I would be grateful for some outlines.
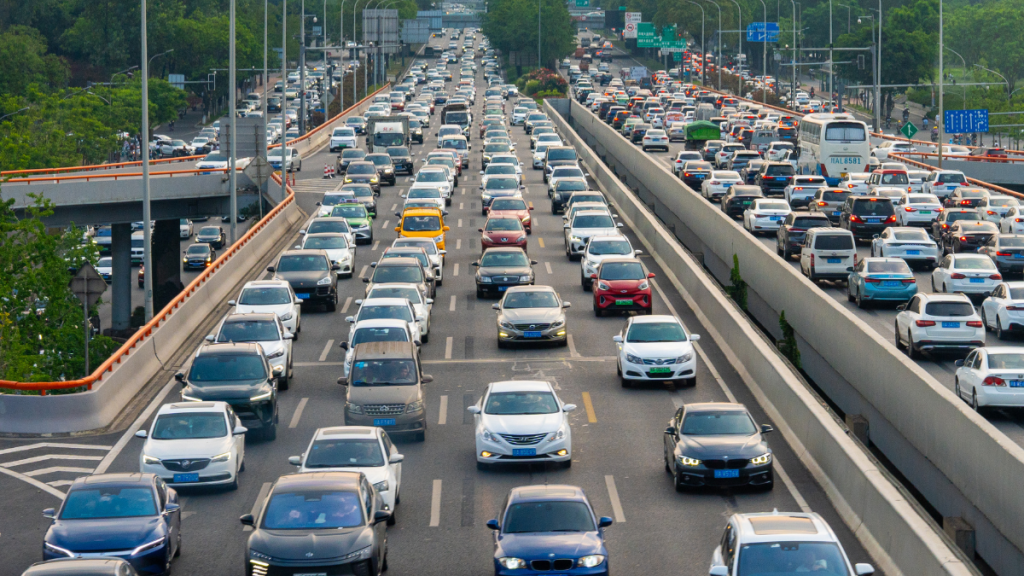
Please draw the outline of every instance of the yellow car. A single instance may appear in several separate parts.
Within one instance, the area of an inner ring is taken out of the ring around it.
[[[449,230],[448,226],[444,225],[442,211],[438,208],[427,208],[420,207],[407,209],[401,214],[399,225],[394,230],[399,233],[399,237],[415,237],[432,238],[436,243],[438,250],[445,250],[445,232]]]

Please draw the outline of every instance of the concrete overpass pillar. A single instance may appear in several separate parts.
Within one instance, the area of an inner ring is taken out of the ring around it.
[[[130,321],[132,309],[131,286],[132,278],[131,255],[131,225],[127,223],[112,224],[111,252],[112,256],[112,287],[111,302],[112,306],[111,329],[115,335],[130,328]]]
[[[181,269],[180,230],[178,218],[171,220],[157,220],[152,238],[153,285],[154,295],[153,300],[155,313],[163,309],[184,287],[181,280]]]

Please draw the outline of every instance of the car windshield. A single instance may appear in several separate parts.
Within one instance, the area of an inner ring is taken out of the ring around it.
[[[418,380],[414,361],[409,359],[400,359],[396,360],[360,360],[353,363],[350,381],[353,386],[402,385],[416,384]]]
[[[894,214],[894,209],[890,200],[881,198],[877,199],[872,198],[864,201],[855,201],[852,206],[851,213],[861,216],[886,216]]]
[[[556,168],[553,172],[551,176],[553,178],[568,178],[572,177],[579,178],[584,178],[585,176],[582,170],[574,167],[568,168]]]
[[[554,188],[559,192],[587,191],[588,187],[586,182],[582,180],[564,180],[558,182]]]
[[[221,232],[220,227],[205,227],[200,230],[198,236],[219,236]]]
[[[997,198],[989,198],[988,206],[1005,207],[1019,206],[1018,200],[1014,198],[1004,197]]]
[[[880,183],[884,185],[891,185],[908,184],[909,182],[908,176],[906,173],[899,172],[895,173],[883,173],[880,179]]]
[[[964,198],[979,198],[987,196],[987,192],[979,190],[964,189],[960,191],[960,196]]]
[[[466,141],[462,139],[447,139],[442,142],[441,147],[446,148],[465,151],[468,147]]]
[[[642,265],[638,262],[606,262],[601,266],[600,279],[605,280],[639,280],[647,277]]]
[[[963,317],[968,317],[973,316],[975,312],[971,302],[946,302],[931,302],[926,304],[925,309],[925,314],[932,316]]]
[[[595,215],[580,215],[575,217],[572,224],[572,228],[614,228],[615,224],[610,215],[604,214],[597,214]]]
[[[243,290],[237,304],[253,306],[291,304],[291,296],[287,288],[272,287],[274,288],[248,288]]]
[[[102,487],[98,488],[82,488],[69,492],[62,507],[60,515],[61,520],[123,518],[153,516],[157,515],[157,505],[152,488],[147,487]]]
[[[515,167],[510,164],[492,164],[494,163],[488,165],[485,175],[501,174],[506,175],[511,174],[515,174]]]
[[[300,530],[349,528],[364,525],[360,495],[356,492],[343,491],[298,490],[296,491],[275,491],[266,505],[266,510],[263,516],[262,528],[270,530]]]
[[[326,194],[321,201],[322,206],[333,206],[345,203],[352,202],[352,196],[345,194]]]
[[[360,310],[358,316],[358,321],[381,319],[394,319],[409,322],[413,321],[413,316],[410,308],[406,305],[365,305]]]
[[[488,251],[482,257],[480,263],[480,267],[526,267],[530,266],[530,262],[525,253],[521,251]]]
[[[189,246],[186,251],[186,255],[191,256],[204,256],[210,254],[211,250],[210,246],[205,244],[195,245]],[[108,260],[107,266],[110,266],[110,262]]]
[[[577,157],[574,149],[553,149],[548,152],[548,161],[555,160],[575,160]]]
[[[681,434],[697,436],[728,435],[753,435],[757,430],[749,415],[743,411],[728,412],[724,411],[712,411],[708,412],[688,412],[682,424]]]
[[[501,178],[489,178],[486,185],[486,190],[513,190],[518,188],[517,179],[501,177]]]
[[[307,249],[345,249],[349,247],[346,236],[341,235],[335,236],[307,236],[306,240],[303,247]]]
[[[370,176],[376,175],[376,168],[374,164],[370,162],[365,163],[362,162],[350,164],[347,170],[347,175]]]
[[[276,323],[272,320],[245,320],[227,322],[223,324],[217,338],[217,342],[263,342],[280,340],[281,336]]]
[[[405,329],[394,327],[364,327],[356,330],[351,343],[353,347],[359,344],[374,342],[409,342],[409,334]]]
[[[432,231],[441,231],[440,217],[434,216],[406,216],[403,220],[402,229],[407,232]]]
[[[342,205],[332,208],[331,216],[335,217],[352,218],[367,218],[368,214],[364,206],[360,205]]]
[[[366,155],[366,151],[359,149],[347,149],[342,152],[342,159],[349,159],[351,160],[364,158]]]
[[[485,414],[504,415],[520,415],[551,414],[559,412],[558,404],[551,392],[526,391],[517,392],[491,393],[488,397],[484,410]]]
[[[784,202],[772,201],[767,202],[760,202],[756,205],[758,209],[769,210],[782,210],[789,211],[790,207],[788,203]]]
[[[307,453],[303,466],[308,468],[376,467],[385,465],[383,454],[378,440],[374,439],[320,440],[314,442]]]
[[[683,328],[680,324],[673,322],[644,323],[636,322],[631,325],[626,337],[627,342],[640,343],[682,342],[687,340],[687,336]]]
[[[554,292],[546,291],[522,291],[520,292],[511,292],[505,297],[502,307],[506,309],[541,308],[557,308],[560,306],[557,297]]]
[[[401,298],[408,299],[411,303],[416,304],[421,303],[420,293],[415,287],[401,287],[382,285],[373,288],[367,296],[367,299],[376,298]]]
[[[188,380],[192,382],[204,382],[237,381],[265,379],[267,375],[262,357],[254,354],[204,354],[195,358],[189,372]]]
[[[514,211],[524,211],[528,209],[525,201],[517,198],[503,198],[501,199],[495,199],[491,205],[491,211],[501,211],[505,210]]]
[[[404,147],[388,147],[386,150],[387,154],[392,157],[406,157],[410,156],[408,148]]]
[[[276,272],[283,272],[328,271],[329,269],[327,259],[319,255],[284,255],[279,260]]]
[[[425,268],[430,266],[429,261],[426,254],[422,251],[402,252],[388,250],[382,255],[382,259],[404,258],[409,257],[419,260],[421,265]]]
[[[484,231],[520,231],[523,229],[520,220],[516,218],[493,218],[488,219],[484,227]]]
[[[592,255],[633,255],[632,248],[627,240],[622,239],[620,240],[611,240],[591,241],[587,252]]]
[[[908,265],[904,261],[900,260],[898,261],[873,261],[867,262],[867,273],[905,274],[908,275],[912,273]]]
[[[440,192],[437,188],[429,187],[422,187],[418,188],[411,188],[406,198],[440,198]]]
[[[216,163],[225,162],[229,161],[227,157],[218,153],[210,153],[200,162],[209,163]],[[280,156],[280,154],[277,155]]]
[[[510,506],[506,514],[504,525],[502,529],[503,533],[570,532],[588,532],[596,530],[592,513],[586,503],[575,501],[535,501],[516,503]]]
[[[420,266],[403,266],[378,266],[373,273],[373,283],[420,283],[424,281]]]
[[[797,574],[804,573],[816,573],[829,576],[848,576],[847,563],[837,545],[829,542],[794,542],[788,541],[780,543],[766,543],[744,544],[740,545],[737,576],[752,576]]]
[[[441,170],[431,170],[429,171],[421,171],[416,178],[416,182],[447,182],[447,177]]]
[[[306,231],[307,235],[322,233],[348,233],[351,231],[347,221],[341,220],[332,220],[318,219],[311,223]]]
[[[387,154],[372,154],[366,156],[364,160],[371,162],[376,166],[392,166],[391,156]]]
[[[953,268],[959,270],[983,270],[987,271],[996,269],[994,263],[987,257],[983,256],[967,257],[955,258],[953,264]]]
[[[204,439],[224,437],[228,435],[227,421],[223,413],[217,412],[186,412],[160,415],[154,424],[151,438],[157,440],[188,439]]]
[[[510,148],[508,144],[502,143],[493,143],[485,146],[484,151],[486,153],[504,152],[508,152]]]

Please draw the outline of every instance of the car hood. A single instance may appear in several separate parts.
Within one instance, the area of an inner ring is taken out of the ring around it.
[[[274,313],[280,316],[282,316],[292,311],[293,304],[267,305],[254,306],[237,304],[233,312],[240,314],[251,313]]]
[[[395,404],[402,403],[407,404],[421,399],[418,385],[393,385],[359,386],[349,385],[347,389],[347,401],[357,404]]]
[[[619,233],[617,227],[612,227],[608,228],[576,228],[570,229],[570,235],[585,239],[598,235],[613,235]]]
[[[207,458],[218,455],[230,450],[233,439],[231,435],[221,437],[201,439],[180,439],[160,440],[148,439],[142,452],[146,455],[161,459],[196,458]]]
[[[528,309],[506,309],[502,310],[502,316],[504,320],[513,323],[552,323],[561,319],[563,315],[562,308],[532,308]]]
[[[692,352],[692,345],[688,342],[635,343],[626,342],[623,346],[624,351],[643,358],[675,358],[687,353]]]
[[[479,270],[480,275],[484,276],[499,275],[527,275],[532,273],[531,267],[480,267]]]
[[[47,531],[45,541],[75,552],[130,550],[140,545],[151,541],[165,534],[163,518],[152,516],[150,517],[85,520],[56,520]]]
[[[203,382],[199,383],[189,382],[187,387],[182,391],[186,391],[187,395],[206,401],[247,399],[258,393],[266,382],[266,379],[211,382]]]
[[[350,472],[363,473],[371,484],[375,484],[382,481],[388,480],[388,473],[389,475],[388,465],[372,467],[320,467],[304,469],[301,472],[308,473],[331,472]]]
[[[715,436],[682,436],[679,443],[682,453],[687,456],[698,459],[747,459],[762,455],[767,451],[767,445],[763,440],[761,434],[755,434],[748,436],[727,435]]]
[[[494,242],[513,242],[521,237],[525,236],[525,232],[515,231],[485,231],[482,235]]]
[[[285,280],[291,284],[293,288],[313,287],[317,287],[317,282],[329,274],[324,271],[294,271],[292,272],[279,272],[275,273],[275,279]]]
[[[554,554],[556,558],[578,558],[586,555],[597,554],[606,554],[600,532],[588,532],[556,533],[547,532],[543,533],[500,534],[496,543],[495,558],[507,556],[529,559],[539,558],[550,559],[550,554]]]
[[[370,218],[346,218],[346,219],[351,228],[357,228],[368,227],[370,224]]]
[[[343,248],[341,249],[325,249],[329,259],[333,262],[340,262],[349,256],[353,255],[354,250],[350,248]]]
[[[624,291],[634,291],[638,290],[638,286],[646,280],[608,280],[602,279],[601,282],[609,286],[609,292],[614,293]]]
[[[497,415],[481,414],[481,424],[490,431],[499,434],[533,434],[554,432],[558,430],[563,421],[562,412],[557,412],[550,414],[522,415]]]
[[[253,533],[249,540],[249,548],[277,559],[307,561],[313,559],[331,559],[340,557],[371,545],[373,541],[372,529],[365,526],[340,530],[275,530],[259,529]]]
[[[219,241],[222,235],[218,234],[216,235],[197,235],[195,240],[199,243],[206,243]]]

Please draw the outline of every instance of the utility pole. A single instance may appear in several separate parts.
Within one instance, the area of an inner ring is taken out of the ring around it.
[[[281,140],[281,185],[282,199],[287,198],[287,173],[285,161],[288,156],[287,123],[288,119],[286,114],[287,106],[283,103],[281,107],[281,111],[282,129],[285,133]],[[287,58],[286,54],[287,40],[287,0],[282,0],[282,40],[281,63],[283,90],[282,96],[285,96],[287,88]]]
[[[935,124],[938,129],[937,156],[938,169],[942,169],[943,161],[943,153],[942,149],[944,137],[944,97],[943,99],[944,87],[943,48],[944,44],[943,19],[943,1],[939,0],[939,100],[938,115],[937,113]]]
[[[767,14],[765,0],[760,0],[762,4],[764,12],[764,24],[765,28],[764,30],[763,47],[762,62],[763,66],[762,85],[762,104],[766,103],[767,81],[767,55],[766,57],[767,49]]]
[[[300,45],[299,72],[300,76],[299,87],[300,106],[299,119],[299,132],[300,136],[306,134],[306,104],[305,65],[305,43],[306,39],[304,29],[306,15],[304,9],[304,0],[302,0],[300,6]],[[285,167],[286,159],[282,157],[282,166]]]
[[[538,62],[537,67],[540,68],[542,67],[541,36],[541,22],[542,24],[541,12],[542,0],[538,0]]]
[[[229,49],[229,74],[230,112],[231,116],[230,131],[229,162],[228,161],[230,198],[230,229],[231,243],[234,244],[238,240],[237,231],[238,208],[237,203],[237,175],[236,171],[237,153],[237,121],[236,100],[237,96],[236,85],[236,35],[235,27],[236,15],[236,0],[230,0]]]
[[[140,148],[143,154],[142,168],[143,180],[143,227],[144,249],[143,253],[144,279],[144,299],[145,321],[150,321],[154,315],[153,302],[153,282],[154,270],[152,264],[152,235],[150,227],[151,215],[150,177],[149,170],[150,161],[149,134],[148,73],[147,20],[147,0],[141,0],[141,72],[142,76],[141,93],[141,111],[142,115]]]
[[[730,0],[736,5],[738,12],[739,45],[737,58],[740,62],[739,68],[741,72],[743,68],[743,62],[745,61],[745,57],[742,46],[744,32],[742,25],[742,10],[737,0]],[[744,59],[739,58],[743,55]]]
[[[791,61],[791,89],[788,103],[791,102],[796,93],[795,89],[797,73],[798,73],[797,60],[796,9],[796,5],[795,0],[791,0],[793,14],[792,23],[793,27],[792,32],[792,37],[793,47]]]

